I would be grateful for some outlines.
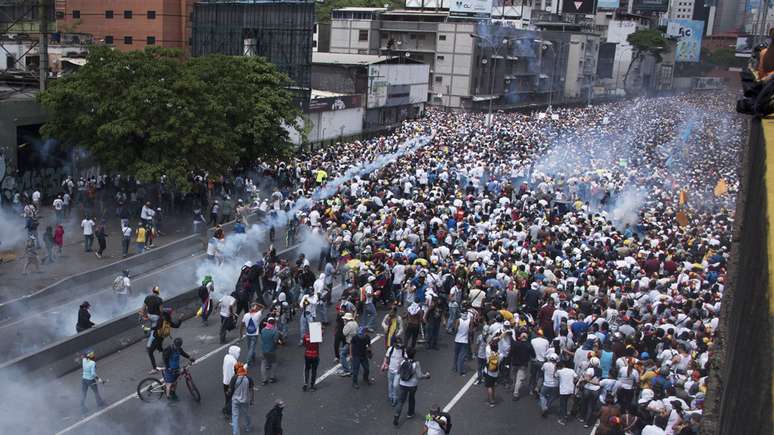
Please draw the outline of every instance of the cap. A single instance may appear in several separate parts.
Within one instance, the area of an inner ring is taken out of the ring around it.
[[[275,402],[275,406],[280,408],[284,408],[285,406],[285,402],[281,399],[277,399]]]
[[[354,320],[354,317],[352,313],[348,312],[344,314],[343,317],[344,320]]]

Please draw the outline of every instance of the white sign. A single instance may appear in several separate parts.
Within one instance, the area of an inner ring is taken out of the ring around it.
[[[450,15],[478,16],[483,17],[488,17],[491,15],[492,5],[492,0],[451,0],[449,6]]]
[[[309,326],[310,342],[313,343],[320,343],[323,341],[322,330],[322,324],[319,322],[309,322]]]

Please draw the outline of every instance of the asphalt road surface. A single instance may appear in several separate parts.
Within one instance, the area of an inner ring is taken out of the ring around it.
[[[0,363],[34,351],[48,344],[76,334],[75,327],[79,305],[86,299],[91,303],[92,321],[98,324],[116,317],[140,309],[143,299],[152,287],[158,285],[161,289],[161,297],[168,298],[198,286],[197,268],[206,260],[204,251],[191,255],[186,255],[166,264],[162,264],[147,273],[132,277],[132,295],[127,308],[120,309],[115,306],[115,295],[112,289],[112,283],[115,276],[107,277],[91,284],[93,291],[88,297],[80,296],[70,299],[66,302],[53,304],[44,310],[19,313],[16,317],[0,323]],[[255,261],[257,254],[267,248],[269,244],[265,237],[260,237],[260,242],[246,247],[238,254]],[[275,240],[278,251],[284,249],[284,229],[278,227]]]
[[[277,383],[264,386],[257,383],[255,404],[250,410],[255,432],[262,433],[265,416],[277,397],[286,401],[283,424],[286,434],[420,434],[426,412],[434,403],[450,409],[454,434],[501,434],[512,433],[543,434],[586,434],[590,432],[574,419],[565,427],[558,425],[555,413],[541,419],[536,399],[526,396],[516,403],[511,400],[509,387],[497,387],[497,407],[491,408],[486,404],[484,386],[472,385],[473,363],[468,361],[469,374],[464,377],[451,372],[453,349],[452,336],[442,332],[439,351],[419,349],[417,356],[424,370],[431,372],[431,378],[421,381],[417,392],[416,417],[407,421],[405,406],[399,428],[392,425],[393,412],[387,400],[386,376],[377,370],[385,351],[383,337],[372,334],[374,354],[370,372],[377,383],[354,390],[350,379],[336,376],[333,349],[333,328],[325,328],[321,354],[317,392],[303,392],[303,348],[298,346],[298,321],[292,323],[288,343],[278,350]],[[171,404],[165,402],[147,403],[140,401],[135,394],[138,381],[149,376],[150,363],[141,342],[118,353],[97,359],[98,374],[108,382],[99,387],[109,406],[97,409],[91,391],[87,400],[88,412],[82,415],[79,408],[80,372],[75,372],[55,381],[41,384],[31,380],[4,382],[0,402],[11,405],[0,410],[0,417],[9,433],[100,434],[227,434],[232,430],[220,412],[224,402],[221,379],[223,357],[229,344],[220,345],[217,336],[219,326],[214,321],[206,328],[196,319],[190,319],[179,329],[173,331],[173,336],[184,338],[184,348],[198,360],[192,368],[194,379],[203,397],[200,403],[193,402],[182,381],[179,386],[180,402]],[[228,338],[242,347],[241,361],[246,357],[246,349],[233,330]],[[249,374],[256,379],[260,377],[256,366],[249,368]],[[385,313],[379,309],[379,321]],[[36,401],[46,406],[33,406]],[[328,316],[333,320],[332,307]]]

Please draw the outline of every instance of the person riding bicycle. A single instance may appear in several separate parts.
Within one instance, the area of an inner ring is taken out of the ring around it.
[[[175,392],[176,383],[180,372],[180,357],[182,356],[194,363],[195,359],[185,352],[182,347],[183,343],[182,339],[178,337],[174,339],[173,344],[165,348],[163,352],[163,358],[165,366],[163,374],[167,396],[169,400],[179,400]]]

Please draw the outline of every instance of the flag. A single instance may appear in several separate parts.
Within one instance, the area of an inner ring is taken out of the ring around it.
[[[687,216],[683,211],[679,211],[676,215],[676,219],[679,225],[682,227],[686,226],[689,222]]]
[[[716,197],[720,197],[724,195],[728,192],[728,188],[727,184],[723,178],[722,178],[720,179],[719,179],[713,191],[713,192]]]
[[[679,194],[679,205],[682,206],[686,204],[688,199],[687,196],[687,192],[683,190],[681,190]]]

